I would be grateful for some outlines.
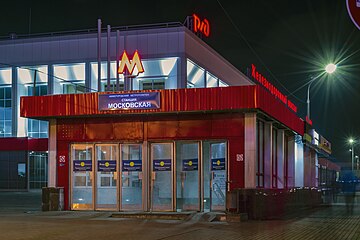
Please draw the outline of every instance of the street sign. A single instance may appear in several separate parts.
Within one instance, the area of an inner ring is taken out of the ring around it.
[[[353,22],[360,31],[360,0],[346,0],[347,7],[349,15]]]

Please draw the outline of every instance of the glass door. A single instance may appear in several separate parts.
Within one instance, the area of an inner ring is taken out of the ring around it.
[[[117,167],[118,145],[114,144],[98,144],[95,146],[96,166],[96,189],[95,193],[96,199],[96,209],[101,210],[114,210],[118,209],[118,205],[117,176]]]
[[[200,193],[199,176],[199,168],[200,164],[199,153],[199,142],[177,142],[176,147],[176,199],[177,211],[200,211],[200,202],[199,197]]]
[[[143,201],[142,197],[143,195],[143,172],[142,149],[142,144],[121,144],[121,159],[122,173],[121,184],[121,210],[143,210]]]
[[[203,154],[204,162],[203,160],[204,182],[204,211],[224,211],[226,207],[226,193],[227,171],[227,144],[224,140],[224,142],[203,142]]]
[[[92,161],[93,151],[93,145],[85,144],[71,144],[71,184],[72,182],[71,190],[72,188],[71,197],[71,209],[76,210],[88,210],[93,209],[93,165]]]
[[[173,202],[173,143],[151,143],[151,160],[150,158],[151,166],[151,189],[150,193],[151,203],[151,211],[173,211],[174,207]]]

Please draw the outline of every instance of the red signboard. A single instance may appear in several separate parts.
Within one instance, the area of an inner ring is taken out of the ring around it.
[[[272,95],[273,95],[295,112],[297,112],[297,106],[293,103],[283,94],[273,85],[261,74],[256,70],[256,67],[253,63],[251,66],[251,77],[258,81],[258,82],[268,90],[269,90]]]
[[[346,0],[348,12],[353,22],[360,31],[360,0]]]
[[[201,20],[196,14],[193,14],[193,30],[195,33],[200,32],[206,36],[207,37],[209,37],[210,33],[210,25],[208,20],[206,19]]]

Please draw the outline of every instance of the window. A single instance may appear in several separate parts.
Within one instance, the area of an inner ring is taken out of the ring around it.
[[[34,138],[47,138],[48,136],[48,123],[47,121],[43,121],[32,119],[28,119],[27,137],[28,136]],[[35,89],[35,95],[38,96],[47,95],[47,85],[37,85]],[[34,92],[33,93],[34,87],[32,86],[28,86],[28,96],[32,96]]]
[[[278,129],[274,128],[272,130],[272,159],[271,157],[272,163],[272,188],[277,188],[278,186],[278,180],[277,182],[278,176],[278,160],[277,143],[277,130]]]
[[[35,96],[40,96],[47,95],[47,85],[37,85],[35,88]],[[32,86],[28,86],[28,96],[33,96],[34,91],[34,87]]]
[[[212,74],[208,72],[206,74],[206,87],[210,88],[211,87],[218,87],[218,78],[216,77]]]
[[[194,63],[190,60],[187,60],[187,88],[201,88],[205,87],[205,73],[204,69],[200,67]]]
[[[78,93],[82,93],[86,92],[85,81],[85,63],[74,63],[72,64],[67,64],[55,65],[53,66],[54,70],[54,93],[62,93],[67,94]]]
[[[228,87],[229,85],[223,81],[221,80],[219,80],[219,87]]]
[[[189,59],[187,61],[187,88],[201,88],[208,87],[206,88],[217,87],[224,87],[229,86],[228,84],[221,80],[216,76],[205,69],[204,69]]]
[[[129,81],[131,81],[131,90],[161,89],[176,89],[178,80],[177,71],[177,63],[178,58],[174,57],[169,58],[151,59],[142,59],[142,64],[145,71],[142,73],[138,73],[136,68],[134,69],[133,76]],[[97,62],[90,63],[91,69],[91,89],[97,89],[98,83],[98,66]],[[110,65],[110,87],[109,91],[116,91],[116,61],[112,61]],[[101,62],[101,91],[107,91],[107,62]],[[124,90],[124,75],[120,73],[119,77],[120,87],[119,91]]]
[[[12,95],[11,88],[10,86],[8,87],[0,87],[0,137],[10,137],[12,134],[12,114],[11,99]]]
[[[159,79],[157,80],[145,80],[141,81],[142,89],[143,90],[148,90],[153,89],[151,90],[161,89],[165,89],[165,80]]]
[[[264,186],[264,140],[265,142],[264,135],[264,122],[259,120],[257,120],[257,139],[256,137],[257,145],[257,150],[256,173],[256,184],[258,188],[263,188]]]
[[[289,141],[290,137],[289,136],[285,134],[284,145],[284,188],[287,189],[289,185],[289,160],[288,156],[289,152]]]
[[[48,176],[47,177],[48,171],[47,173],[48,165],[47,167],[48,161],[48,156],[46,152],[30,152],[29,157],[29,184],[31,189],[40,189],[47,186],[47,182]]]

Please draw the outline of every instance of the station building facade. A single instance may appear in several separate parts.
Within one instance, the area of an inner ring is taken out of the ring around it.
[[[23,138],[29,141],[46,141],[47,148],[35,148],[28,143],[23,162],[27,163],[26,169],[31,169],[29,162],[30,153],[46,154],[47,186],[64,188],[65,209],[80,210],[102,210],[181,211],[185,210],[206,211],[227,209],[227,193],[235,189],[248,188],[283,189],[297,187],[317,187],[316,157],[311,157],[313,164],[304,155],[304,146],[300,138],[304,133],[304,121],[275,94],[235,68],[191,31],[180,24],[171,23],[143,28],[135,27],[113,29],[109,38],[101,34],[100,57],[101,65],[98,69],[97,32],[83,32],[37,36],[4,40],[0,41],[0,65],[1,118],[0,122],[1,134],[0,142]],[[102,97],[123,99],[128,105],[105,109],[101,108]],[[125,51],[129,60],[128,71],[134,71],[131,76],[118,74],[119,61]],[[155,107],[137,109],[139,99],[145,99],[155,95]],[[140,71],[133,57],[137,53],[144,71]],[[314,172],[309,181],[306,173],[310,170]],[[7,154],[16,154],[12,151],[0,149]]]

